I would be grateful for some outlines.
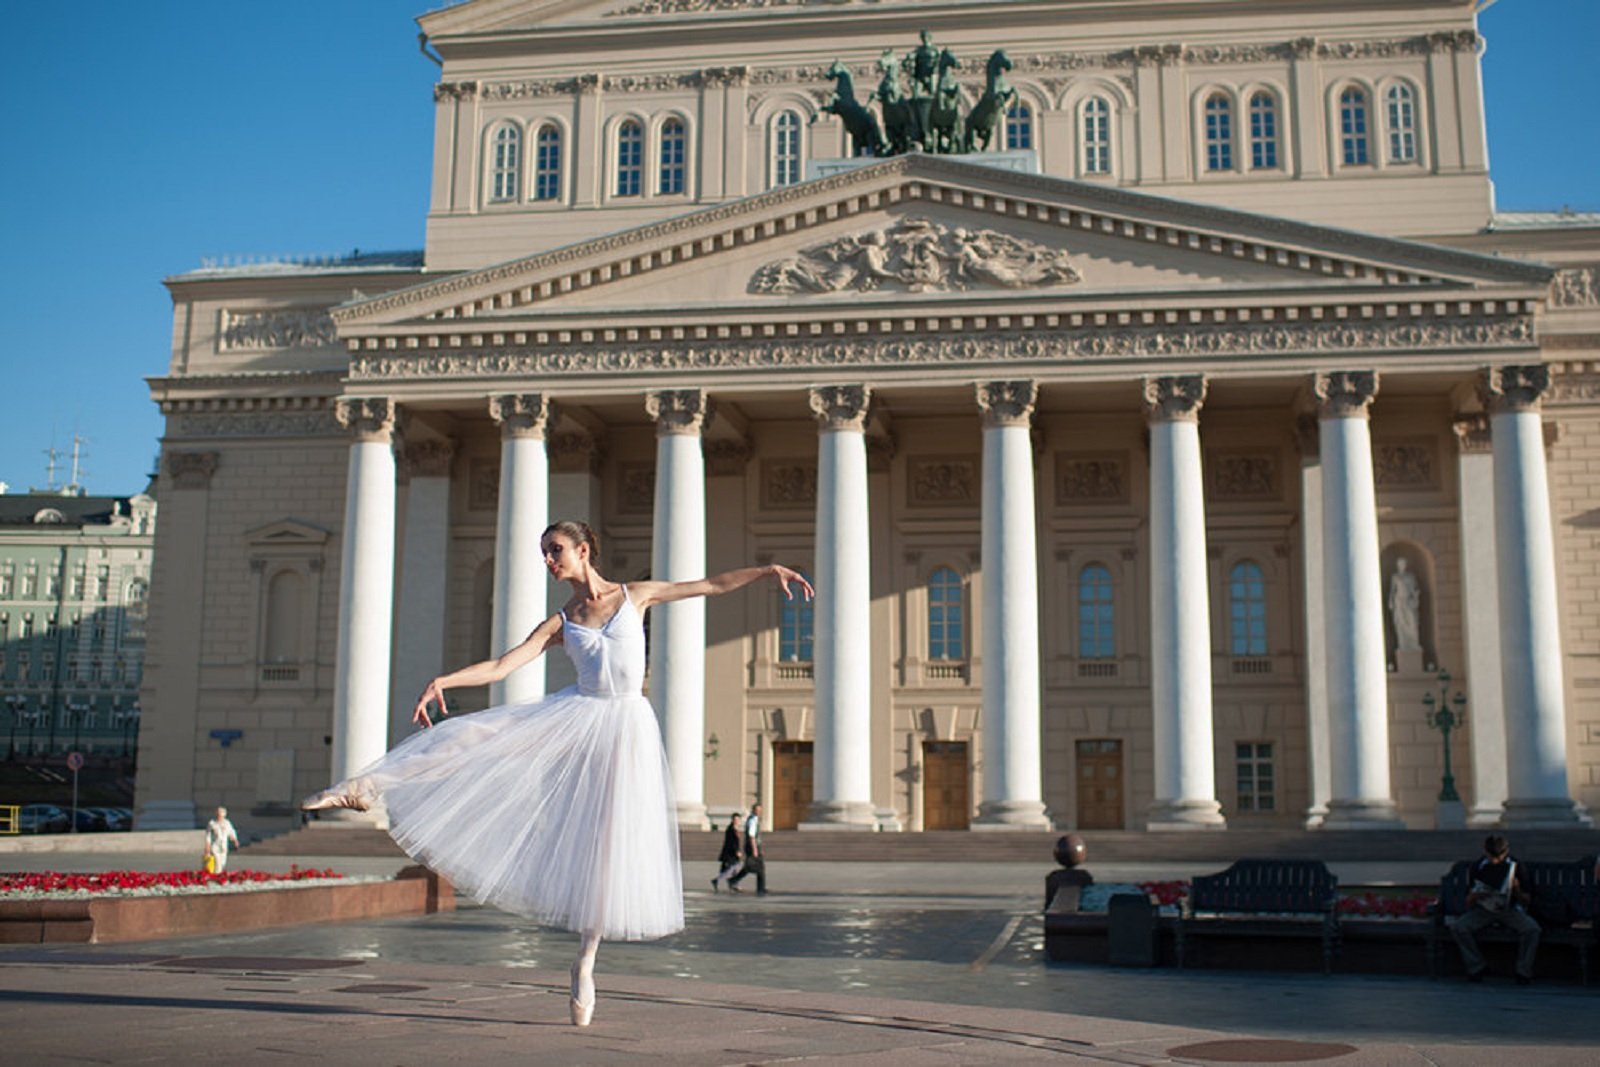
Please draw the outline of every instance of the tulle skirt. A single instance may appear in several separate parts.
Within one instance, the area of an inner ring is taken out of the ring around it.
[[[648,701],[640,695],[583,695],[573,686],[531,704],[507,705],[445,720],[410,737],[350,782],[363,793],[376,794],[387,812],[391,836],[409,854],[481,902],[551,925],[625,941],[657,938],[684,928],[675,804],[656,717]]]

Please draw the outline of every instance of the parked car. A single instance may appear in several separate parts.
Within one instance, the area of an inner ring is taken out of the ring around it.
[[[112,831],[125,831],[131,829],[131,813],[128,809],[112,807],[95,807],[86,809],[100,816],[105,822],[105,829]]]
[[[95,832],[107,830],[107,822],[104,816],[100,814],[94,809],[80,807],[70,813],[76,821],[75,827],[78,832]]]
[[[66,811],[55,805],[49,804],[30,804],[22,807],[19,813],[19,831],[25,833],[62,832],[68,830],[71,825],[71,817]]]

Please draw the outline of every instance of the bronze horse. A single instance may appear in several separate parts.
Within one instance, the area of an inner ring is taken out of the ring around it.
[[[965,151],[988,151],[991,138],[1000,118],[1016,97],[1016,90],[1005,81],[1004,71],[1012,69],[1013,65],[1003,49],[997,49],[990,57],[986,66],[987,81],[985,91],[969,113],[966,120]]]
[[[961,151],[964,144],[964,121],[960,111],[960,86],[951,70],[960,67],[960,62],[947,47],[939,57],[935,92],[926,125],[926,150],[934,153],[949,154]]]
[[[835,80],[836,86],[834,94],[822,110],[839,116],[851,136],[855,156],[875,156],[883,153],[884,140],[877,118],[856,99],[850,70],[836,60],[827,72],[827,76]]]

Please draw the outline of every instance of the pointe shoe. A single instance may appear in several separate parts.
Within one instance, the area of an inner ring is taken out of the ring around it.
[[[569,1004],[572,1025],[579,1027],[586,1027],[590,1025],[595,1005],[595,997],[592,991],[589,1002],[585,1004],[579,999],[580,987],[580,971],[578,963],[574,963],[570,972],[571,978],[570,999]]]
[[[349,809],[357,811],[368,811],[370,806],[364,798],[352,794],[329,789],[315,794],[301,802],[300,807],[302,811],[316,811],[334,809]]]

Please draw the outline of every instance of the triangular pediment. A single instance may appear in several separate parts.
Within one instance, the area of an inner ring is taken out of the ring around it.
[[[897,157],[624,232],[434,281],[334,310],[342,336],[395,326],[460,326],[463,319],[510,324],[602,313],[713,310],[762,317],[836,305],[859,313],[876,308],[913,309],[951,303],[1083,310],[1139,298],[1253,301],[1292,293],[1297,299],[1401,301],[1530,297],[1543,292],[1551,272],[1541,266],[1062,179],[1023,174],[950,158],[915,155]]]
[[[625,20],[649,20],[659,24],[664,20],[757,17],[768,19],[780,13],[815,14],[819,0],[468,0],[419,17],[418,22],[431,40],[446,41],[451,38],[477,38],[497,34],[513,34],[548,28]],[[853,2],[877,11],[893,6],[925,6],[930,0],[827,0],[829,10]]]
[[[245,535],[247,543],[256,548],[271,547],[311,547],[323,545],[329,538],[329,531],[320,527],[294,519],[282,519],[247,531]]]

